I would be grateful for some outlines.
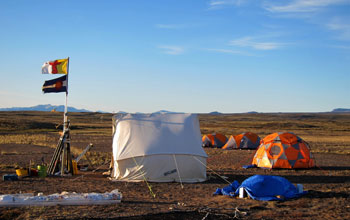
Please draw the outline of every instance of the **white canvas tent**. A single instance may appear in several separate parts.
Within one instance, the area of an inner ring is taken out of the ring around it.
[[[141,181],[145,180],[153,182],[200,182],[206,180],[206,161],[207,155],[201,146],[201,137],[197,115],[191,114],[165,113],[158,113],[154,114],[121,114],[113,117],[113,167],[112,178],[123,181]]]

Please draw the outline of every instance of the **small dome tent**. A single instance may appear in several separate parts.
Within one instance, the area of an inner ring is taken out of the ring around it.
[[[260,143],[260,138],[257,134],[249,132],[247,132],[234,136],[232,134],[226,144],[221,148],[223,149],[229,150],[232,149],[256,149],[259,147]]]
[[[255,154],[253,159],[252,164],[258,167],[271,168],[310,168],[315,166],[315,162],[310,150],[308,143],[304,141],[293,133],[285,132],[278,133],[274,133],[267,136],[262,140],[260,145]]]
[[[227,137],[225,135],[218,133],[215,133],[211,134],[203,135],[202,140],[202,146],[205,147],[210,147],[219,148],[223,147],[226,143],[227,141]]]
[[[145,180],[153,182],[200,182],[206,180],[206,161],[207,155],[201,146],[201,137],[197,115],[193,114],[161,113],[153,114],[118,114],[113,117],[113,165],[112,178],[122,181],[141,181]]]

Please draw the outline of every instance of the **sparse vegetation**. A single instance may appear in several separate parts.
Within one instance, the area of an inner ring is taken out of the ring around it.
[[[88,152],[87,155],[90,160],[92,164],[96,166],[108,163],[109,161],[110,163],[111,156],[111,152],[107,153],[101,152],[91,151],[93,152]]]
[[[4,151],[0,151],[0,154],[3,155],[20,155],[20,153],[19,152],[15,150],[13,151],[8,151],[10,152],[6,151],[2,150]]]
[[[0,144],[26,144],[35,145],[53,147],[57,147],[51,143],[56,141],[58,136],[56,137],[50,136],[43,134],[9,134],[7,135],[0,135]]]
[[[44,179],[30,178],[15,182],[0,181],[1,193],[38,192],[49,194],[65,191],[76,192],[105,192],[118,188],[123,194],[123,202],[117,205],[105,206],[64,207],[66,206],[5,208],[0,208],[0,219],[45,219],[68,218],[74,219],[83,218],[116,218],[140,215],[140,219],[144,216],[152,218],[154,214],[165,213],[160,219],[168,218],[171,219],[182,218],[201,219],[208,213],[218,213],[218,215],[208,215],[208,219],[213,219],[219,216],[229,216],[238,208],[249,214],[241,219],[257,219],[279,217],[301,218],[306,219],[328,218],[349,219],[349,207],[343,205],[349,203],[349,188],[350,120],[350,113],[316,114],[241,114],[199,115],[200,125],[202,134],[217,132],[222,133],[227,136],[249,131],[258,134],[261,138],[273,132],[286,131],[293,132],[309,143],[316,158],[317,168],[309,170],[287,170],[243,169],[241,165],[247,165],[252,158],[253,150],[243,151],[224,151],[220,149],[209,148],[205,149],[209,157],[207,161],[208,167],[207,171],[208,181],[196,184],[184,184],[185,191],[179,183],[151,183],[152,189],[156,194],[156,198],[151,197],[145,182],[137,183],[112,182],[97,172],[87,172],[80,176],[60,178],[50,177]],[[27,167],[31,164],[49,163],[59,138],[59,133],[62,129],[62,114],[49,112],[0,112],[0,174],[13,173],[16,167]],[[95,113],[71,113],[69,117],[71,124],[71,151],[75,157],[92,142],[93,148],[86,154],[94,167],[102,167],[107,171],[112,152],[112,115]],[[230,198],[222,196],[216,198],[212,194],[216,188],[226,186],[228,181],[242,181],[253,174],[278,175],[285,177],[294,183],[302,183],[310,193],[302,198],[285,202],[265,202]],[[198,213],[204,206],[207,213]],[[83,158],[81,163],[84,165],[89,163]],[[225,181],[215,174],[225,176]],[[170,207],[177,212],[169,212]],[[182,215],[176,215],[179,211],[183,211]]]

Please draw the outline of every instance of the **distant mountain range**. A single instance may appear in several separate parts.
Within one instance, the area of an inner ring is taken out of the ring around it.
[[[0,108],[0,111],[51,111],[64,112],[65,105],[52,105],[48,104],[46,105],[38,105],[30,107],[18,107],[4,108]],[[69,107],[68,105],[68,112],[92,112],[92,111],[84,109],[78,109],[73,107]]]
[[[0,111],[51,111],[64,112],[64,105],[53,105],[47,104],[45,105],[38,105],[30,107],[18,107],[4,108],[0,108]],[[350,112],[350,109],[346,108],[337,108],[330,111],[333,113],[343,113]],[[79,109],[72,107],[68,107],[68,112],[94,112],[89,110],[83,109]],[[165,110],[161,110],[153,113],[176,113],[169,111]],[[223,113],[216,111],[208,113],[211,115],[218,115],[223,114]],[[246,113],[250,114],[255,113],[255,114],[259,112],[252,111]],[[96,112],[103,113],[107,113],[109,112],[102,111],[98,111]],[[121,111],[117,113],[127,113],[125,112]]]
[[[342,108],[337,108],[331,111],[334,113],[339,113],[346,112],[350,112],[350,109]]]

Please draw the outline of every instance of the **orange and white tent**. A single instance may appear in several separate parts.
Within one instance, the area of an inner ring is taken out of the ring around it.
[[[256,149],[259,147],[260,143],[260,138],[257,134],[249,132],[247,132],[234,136],[232,134],[226,144],[221,148],[223,149],[229,150],[232,149]]]
[[[208,134],[203,136],[202,139],[202,146],[205,147],[210,147],[219,148],[223,147],[226,143],[227,141],[227,137],[225,135],[218,133],[214,133],[212,134]]]
[[[271,168],[310,168],[315,166],[315,161],[311,153],[308,143],[303,140],[294,134],[286,132],[281,132],[279,133],[274,133],[267,136],[262,140],[260,145],[253,159],[252,164],[258,167]]]

